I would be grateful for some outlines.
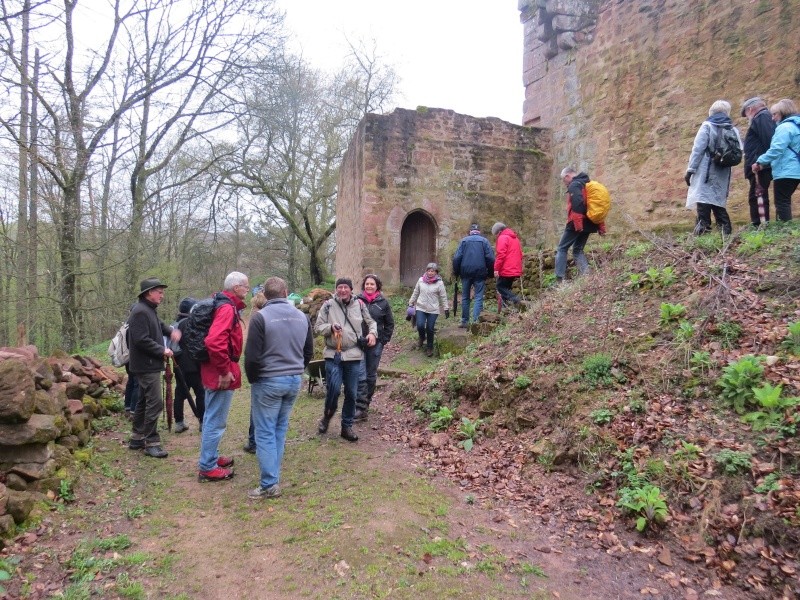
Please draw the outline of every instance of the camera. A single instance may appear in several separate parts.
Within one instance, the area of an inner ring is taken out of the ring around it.
[[[366,351],[368,347],[368,339],[363,336],[359,336],[357,339],[357,347],[363,351]]]

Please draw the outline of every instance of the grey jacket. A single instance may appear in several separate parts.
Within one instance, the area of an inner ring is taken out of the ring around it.
[[[357,340],[362,330],[362,322],[366,324],[368,332],[374,334],[377,340],[377,325],[370,315],[369,311],[364,303],[354,296],[352,296],[346,307],[338,297],[327,300],[323,305],[318,314],[315,326],[315,332],[324,336],[325,340],[324,358],[334,358],[337,348],[337,340],[333,333],[332,325],[337,324],[342,326],[341,352],[343,361],[358,361],[362,360],[363,352],[357,347]]]
[[[250,383],[266,378],[288,375],[300,375],[313,356],[313,336],[309,319],[286,298],[277,298],[271,300],[251,317],[245,349],[245,372]]]
[[[727,202],[731,179],[731,167],[720,167],[713,162],[708,150],[712,137],[718,135],[718,126],[706,120],[701,126],[695,138],[687,169],[687,171],[693,173],[687,196],[686,208],[694,208],[697,203],[702,203],[725,207]],[[738,136],[738,130],[734,128]]]

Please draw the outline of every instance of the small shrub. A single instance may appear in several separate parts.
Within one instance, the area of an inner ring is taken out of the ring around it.
[[[738,414],[744,414],[746,404],[753,403],[754,397],[753,389],[761,383],[764,369],[761,365],[761,358],[751,355],[747,355],[725,367],[717,384],[721,391],[721,397],[730,404]]]
[[[607,386],[613,384],[615,380],[611,373],[612,365],[612,360],[609,354],[602,353],[596,353],[585,358],[582,364],[582,377],[586,383],[593,387]]]
[[[691,340],[695,333],[693,324],[688,321],[684,320],[679,323],[678,328],[675,333],[675,338],[678,342],[683,344],[687,343]]]
[[[75,500],[75,496],[73,486],[73,482],[68,479],[62,479],[59,483],[59,487],[58,498],[67,503],[71,502]]]
[[[515,378],[514,382],[514,386],[518,389],[525,389],[531,385],[532,381],[530,377],[522,375]]]
[[[637,531],[642,532],[646,528],[655,524],[663,524],[668,513],[668,509],[665,498],[660,489],[652,484],[647,484],[640,488],[622,488],[617,506],[626,509],[633,514],[637,515],[636,526]]]
[[[713,459],[721,466],[724,473],[728,475],[734,475],[740,472],[745,472],[749,470],[751,466],[751,453],[736,451],[729,449],[722,449]]]
[[[474,442],[479,434],[479,429],[483,422],[480,418],[472,421],[466,417],[462,417],[459,427],[458,435],[464,439],[459,443],[468,453],[473,448]]]
[[[660,306],[660,325],[667,325],[678,320],[686,314],[686,308],[681,304],[662,303]]]
[[[738,323],[730,321],[722,321],[716,325],[716,337],[720,340],[721,344],[724,348],[731,348],[741,336],[742,332],[742,328]]]
[[[712,366],[710,352],[706,351],[694,351],[689,361],[690,369],[693,372],[699,372],[703,374],[708,372]]]
[[[779,429],[784,423],[786,411],[792,409],[800,404],[800,398],[782,398],[782,385],[774,386],[767,382],[758,388],[752,388],[753,395],[761,410],[750,412],[744,415],[741,420],[752,425],[754,431],[758,431]],[[792,421],[789,426],[795,425]]]
[[[771,491],[776,491],[780,489],[780,475],[774,472],[769,474],[764,478],[763,482],[754,488],[754,492],[761,494],[765,494]]]
[[[613,420],[614,414],[611,410],[607,409],[598,409],[590,412],[590,417],[595,424],[600,425],[604,425],[609,424]]]
[[[640,258],[652,249],[652,245],[648,242],[638,242],[628,247],[625,251],[625,256],[632,259]]]
[[[430,415],[432,419],[428,429],[435,431],[441,431],[447,429],[452,422],[455,416],[451,410],[451,409],[445,406],[438,409],[438,411],[434,412]]]
[[[788,335],[782,343],[781,346],[793,355],[800,355],[800,321],[788,324]]]
[[[702,448],[692,443],[681,441],[681,447],[676,450],[673,454],[673,458],[677,461],[692,461],[697,459],[702,451]]]

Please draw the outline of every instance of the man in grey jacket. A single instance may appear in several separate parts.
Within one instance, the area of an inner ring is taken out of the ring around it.
[[[251,417],[254,425],[257,455],[260,467],[260,486],[248,492],[249,499],[276,498],[281,494],[279,486],[281,466],[290,414],[300,389],[303,371],[313,356],[313,335],[308,317],[296,308],[288,299],[288,289],[285,281],[277,277],[271,277],[265,281],[263,292],[268,302],[251,317],[245,349],[245,373],[251,385]]]
[[[325,362],[325,374],[327,387],[324,413],[318,427],[319,434],[325,433],[338,407],[338,399],[343,382],[345,389],[345,397],[342,409],[342,418],[341,437],[351,442],[359,440],[352,428],[354,417],[360,364],[363,354],[359,344],[371,347],[377,343],[377,326],[364,303],[352,295],[353,287],[352,280],[347,278],[339,278],[336,282],[335,296],[323,304],[317,317],[315,328],[316,333],[325,336],[325,349],[323,355]],[[368,334],[365,339],[361,337],[362,322],[367,325]]]

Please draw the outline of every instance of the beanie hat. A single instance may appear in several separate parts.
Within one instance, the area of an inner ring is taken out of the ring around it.
[[[472,235],[473,234],[478,234],[480,233],[480,229],[478,223],[474,223],[470,225],[470,229],[469,233]]]
[[[186,297],[181,300],[179,306],[179,313],[184,314],[188,314],[193,306],[197,303],[197,299],[190,297]]]
[[[506,225],[504,223],[500,222],[496,222],[492,227],[491,231],[493,236],[494,235],[498,235],[498,233],[505,229],[506,229]]]
[[[348,286],[352,291],[353,289],[353,284],[351,279],[349,278],[348,278],[341,277],[337,279],[335,283],[335,287],[339,287],[338,286],[343,284]]]

